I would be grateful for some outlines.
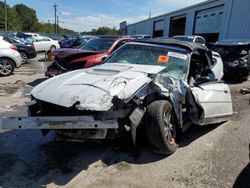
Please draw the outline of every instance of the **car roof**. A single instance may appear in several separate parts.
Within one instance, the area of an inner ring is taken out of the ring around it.
[[[196,43],[189,42],[183,41],[172,39],[152,38],[154,39],[146,39],[140,40],[136,40],[134,41],[142,43],[155,44],[166,45],[178,47],[184,48],[189,51],[199,50],[203,50],[208,51],[208,48],[203,45]]]

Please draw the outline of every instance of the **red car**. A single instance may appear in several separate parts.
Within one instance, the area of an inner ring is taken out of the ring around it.
[[[64,49],[64,48],[53,51],[52,54],[55,58],[54,62],[48,67],[46,73],[45,71],[45,76],[51,77],[68,71],[77,69],[90,67],[102,63],[104,59],[105,59],[112,54],[111,53],[127,42],[134,39],[135,38],[129,37],[112,38],[108,37],[102,37],[98,38],[95,38],[91,40],[82,46],[76,49]]]

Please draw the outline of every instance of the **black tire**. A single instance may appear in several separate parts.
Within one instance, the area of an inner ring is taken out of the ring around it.
[[[14,62],[12,60],[5,58],[0,58],[0,76],[8,76],[12,74],[14,70],[15,66],[14,67]]]
[[[53,44],[50,48],[50,51],[52,51],[56,50],[56,46],[54,45]]]
[[[21,56],[22,60],[22,64],[26,63],[28,59],[28,57],[27,53],[23,52],[19,52]]]
[[[176,137],[176,131],[177,129],[175,124],[176,124],[174,116],[172,109],[172,106],[168,101],[164,100],[159,100],[154,102],[153,102],[148,106],[146,115],[147,135],[149,142],[153,149],[156,153],[165,154],[172,154],[177,150],[178,146],[175,141]]]

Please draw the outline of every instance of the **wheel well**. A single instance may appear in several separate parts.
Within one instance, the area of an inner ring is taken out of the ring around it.
[[[18,50],[19,54],[21,52],[26,54],[29,59],[29,56],[27,52],[21,49],[22,50]]]
[[[17,66],[16,63],[12,58],[3,56],[1,57],[0,58],[1,59],[8,59],[12,61],[16,69]]]
[[[176,117],[178,117],[174,108],[175,108],[173,103],[171,99],[170,98],[170,97],[165,96],[158,92],[156,92],[151,94],[150,94],[145,97],[143,101],[144,108],[145,107],[146,107],[150,104],[155,101],[161,100],[165,100],[169,102],[172,105],[173,109],[173,113],[176,119],[179,119]]]

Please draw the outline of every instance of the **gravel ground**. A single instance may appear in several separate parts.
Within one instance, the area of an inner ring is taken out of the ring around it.
[[[105,187],[109,188],[146,187],[150,188],[161,187],[250,187],[250,173],[249,154],[250,132],[250,110],[249,106],[250,94],[244,95],[239,93],[241,87],[250,87],[250,80],[237,84],[230,84],[232,95],[235,114],[230,121],[224,124],[190,128],[183,136],[180,142],[180,147],[177,152],[170,156],[165,156],[154,154],[146,144],[142,144],[139,148],[134,149],[130,141],[126,140],[115,140],[98,143],[94,142],[79,143],[69,142],[55,141],[55,136],[52,131],[44,137],[38,130],[12,130],[6,131],[0,130],[0,187],[67,187],[71,188],[75,187],[98,188]],[[45,79],[43,73],[49,62],[37,61],[44,56],[41,53],[38,58],[32,60],[27,64],[16,70],[14,75],[8,77],[0,78],[0,116],[15,116],[26,115],[26,110],[25,103],[29,101],[29,98],[24,96],[31,90],[32,87]]]

